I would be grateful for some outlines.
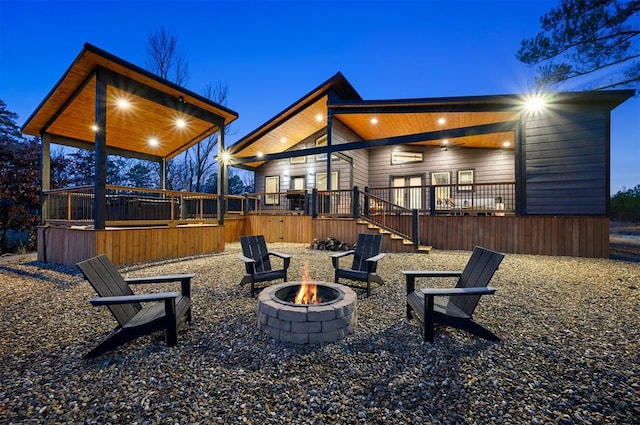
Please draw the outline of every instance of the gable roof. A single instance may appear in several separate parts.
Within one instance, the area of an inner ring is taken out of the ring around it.
[[[327,126],[327,119],[328,104],[336,95],[345,100],[354,101],[363,100],[347,79],[339,72],[303,96],[281,112],[259,127],[229,147],[228,151],[232,156],[239,155],[243,157],[265,155],[284,151],[292,147],[300,141]],[[264,161],[257,160],[243,165],[252,168],[261,165]]]
[[[343,122],[360,137],[361,141],[324,149],[337,150],[359,149],[384,145],[398,144],[441,145],[445,138],[451,144],[479,148],[502,148],[506,142],[515,147],[515,132],[524,111],[525,97],[519,94],[383,100],[363,100],[346,80],[342,74],[338,73],[266,123],[246,136],[228,149],[236,164],[250,168],[257,168],[267,160],[319,153],[317,147],[283,153],[307,137],[326,127],[326,118],[321,122],[314,122],[314,116],[321,113],[324,118],[329,110],[333,118]],[[633,90],[557,93],[548,99],[550,107],[561,108],[580,106],[596,106],[609,111],[633,95]],[[331,89],[335,89],[336,83],[351,88],[353,92],[335,91],[338,96],[326,95]]]
[[[23,133],[36,136],[46,133],[53,136],[51,141],[61,144],[92,149],[95,136],[92,127],[96,120],[97,81],[106,81],[106,143],[111,152],[128,156],[153,158],[171,158],[214,133],[237,118],[237,113],[94,46],[87,43],[68,69],[46,97],[26,121],[22,128]],[[128,99],[130,107],[127,111],[117,108],[117,101],[122,98]],[[184,119],[186,125],[182,128],[175,126],[178,118]],[[148,143],[152,136],[159,142],[156,147]]]

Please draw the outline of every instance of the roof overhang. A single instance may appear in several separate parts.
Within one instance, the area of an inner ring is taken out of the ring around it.
[[[515,134],[526,108],[527,99],[524,94],[384,100],[363,100],[359,97],[349,98],[337,96],[328,96],[325,91],[317,92],[320,87],[229,148],[235,163],[250,168],[257,168],[266,161],[306,155],[401,144],[442,146],[445,140],[448,145],[472,148],[500,148],[515,146]],[[561,109],[569,107],[597,107],[609,111],[636,93],[632,90],[616,90],[561,93],[550,95],[545,99],[549,108]],[[301,141],[325,127],[327,122],[314,124],[313,118],[317,113],[328,114],[345,124],[360,137],[360,141],[321,148],[310,148],[287,151]]]
[[[124,155],[152,159],[172,158],[230,123],[238,117],[237,113],[87,43],[62,77],[21,128],[23,133],[36,136],[48,135],[52,142],[71,146],[92,148],[95,139],[96,109],[99,94],[98,85],[106,84],[106,128],[96,131],[106,131],[106,143],[108,151]],[[130,107],[125,109],[118,106],[120,99],[126,99]],[[182,125],[177,125],[178,120],[182,120]]]

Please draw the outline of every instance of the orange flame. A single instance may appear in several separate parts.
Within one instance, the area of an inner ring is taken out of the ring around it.
[[[300,288],[295,297],[294,302],[296,304],[317,304],[321,302],[318,298],[317,293],[317,285],[311,282],[311,281],[308,263],[304,264],[301,279],[301,283]]]

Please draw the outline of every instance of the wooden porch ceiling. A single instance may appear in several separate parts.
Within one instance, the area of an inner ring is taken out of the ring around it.
[[[337,113],[333,115],[352,129],[365,140],[374,140],[416,134],[459,129],[519,120],[521,113],[512,111],[504,112],[422,112],[400,113],[388,113],[381,112],[354,113],[344,114]],[[441,145],[445,139],[452,145],[477,148],[502,148],[504,142],[509,142],[512,148],[514,144],[514,131],[510,131],[479,135],[469,135],[453,138],[449,137],[412,143],[416,145]]]
[[[23,133],[38,136],[50,134],[54,143],[93,149],[95,136],[93,127],[96,121],[97,80],[106,81],[106,145],[111,152],[149,158],[171,158],[212,134],[238,117],[237,113],[172,83],[89,44],[85,44],[84,48],[67,71],[37,109],[27,120],[22,129]],[[119,103],[124,98],[130,106],[123,108]],[[184,126],[178,125],[178,120],[183,120]],[[154,138],[158,144],[149,143]]]

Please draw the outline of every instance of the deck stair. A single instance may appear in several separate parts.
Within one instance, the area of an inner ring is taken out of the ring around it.
[[[389,240],[394,252],[415,252],[429,254],[433,248],[431,246],[418,244],[420,245],[416,249],[412,241],[392,231],[392,230],[383,228],[375,224],[370,222],[363,218],[359,218],[356,223],[359,225],[366,226],[369,232],[375,232],[383,235],[383,240]],[[383,247],[385,244],[383,241]]]

